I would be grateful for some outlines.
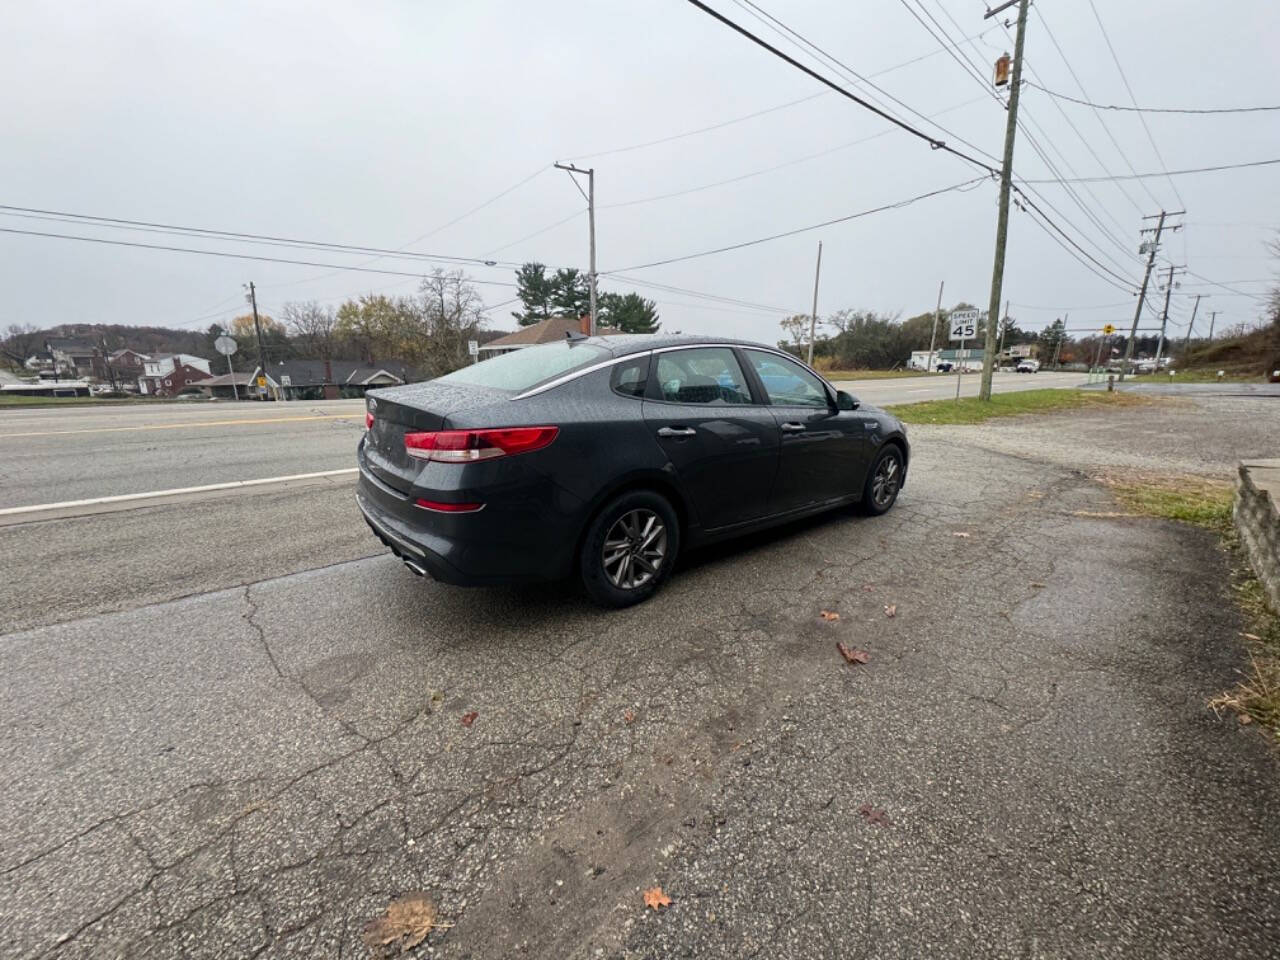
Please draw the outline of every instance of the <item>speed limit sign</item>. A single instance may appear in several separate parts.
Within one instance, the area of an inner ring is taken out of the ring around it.
[[[950,328],[949,339],[963,341],[976,338],[980,315],[978,310],[955,311],[950,317],[949,322]]]

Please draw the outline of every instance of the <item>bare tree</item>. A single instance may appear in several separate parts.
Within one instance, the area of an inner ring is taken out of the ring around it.
[[[41,348],[43,338],[40,330],[35,326],[13,324],[8,327],[3,338],[0,342],[0,355],[9,360],[15,368],[23,367],[27,359]]]
[[[314,301],[285,303],[281,313],[287,330],[302,346],[307,356],[317,359],[328,360],[333,358],[337,317],[334,310],[322,306]]]
[[[466,364],[468,360],[467,343],[486,322],[483,299],[461,270],[445,273],[437,268],[431,276],[424,278],[419,288],[419,302],[423,327],[423,340],[420,357],[427,375],[437,376]]]

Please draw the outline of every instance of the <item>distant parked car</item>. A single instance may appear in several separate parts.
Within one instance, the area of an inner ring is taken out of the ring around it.
[[[1015,368],[1015,372],[1020,373],[1034,373],[1038,372],[1040,365],[1039,361],[1032,358],[1025,358],[1020,360]]]
[[[935,370],[939,372],[951,372],[954,368],[954,364],[950,361],[938,361],[935,365]]]

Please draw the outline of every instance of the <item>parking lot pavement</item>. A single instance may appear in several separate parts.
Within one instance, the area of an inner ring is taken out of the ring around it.
[[[1280,762],[1258,734],[1207,711],[1205,699],[1234,680],[1241,623],[1228,597],[1227,560],[1208,533],[1162,521],[1097,515],[1107,495],[1076,469],[986,447],[972,429],[913,429],[915,459],[901,503],[883,519],[834,516],[692,555],[654,601],[616,614],[595,610],[562,587],[464,591],[418,581],[385,555],[0,637],[6,654],[0,763],[0,954],[24,957],[371,956],[361,931],[399,895],[424,890],[446,923],[417,952],[442,957],[1271,956],[1280,948]],[[1140,435],[1132,449],[1231,449],[1197,407],[1172,404],[1159,413],[1175,440]],[[673,900],[661,913],[645,909],[641,891],[659,885]],[[835,642],[869,651],[867,665],[846,665]],[[1079,442],[1111,436],[1078,416]]]

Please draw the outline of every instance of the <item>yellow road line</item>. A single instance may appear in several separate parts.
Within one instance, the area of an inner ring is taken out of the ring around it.
[[[0,434],[0,439],[23,437],[38,437],[64,435],[182,429],[197,427],[207,427],[329,420],[356,420],[364,418],[364,413],[304,416],[298,417],[250,418],[215,421],[200,421],[194,422],[123,427],[109,427],[54,431],[27,432]]]

